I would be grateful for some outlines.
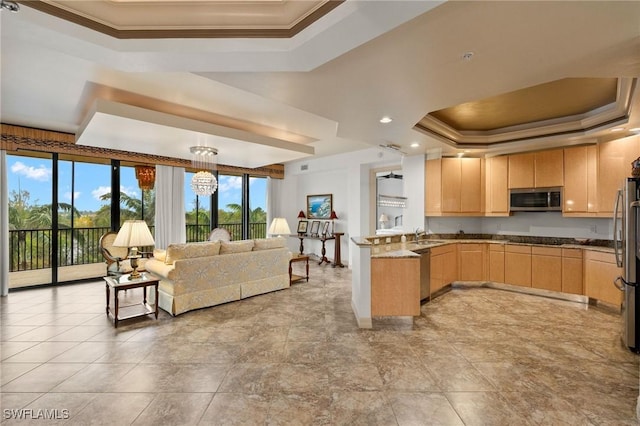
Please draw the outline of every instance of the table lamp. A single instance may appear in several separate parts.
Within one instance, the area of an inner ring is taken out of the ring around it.
[[[335,211],[332,210],[329,218],[331,221],[331,233],[333,236],[334,232],[334,220],[338,219],[338,218]]]
[[[385,215],[387,214],[382,213],[379,219],[380,225],[381,225],[381,229],[385,229],[385,226],[386,222],[390,219]]]
[[[277,235],[281,237],[286,234],[287,235],[291,233],[289,226],[285,218],[277,218],[276,216],[273,220],[269,228],[268,233],[272,235]]]
[[[145,221],[141,220],[128,220],[124,222],[115,239],[113,245],[117,247],[125,247],[129,248],[129,253],[128,257],[130,260],[131,266],[133,269],[129,277],[130,280],[140,278],[141,274],[137,271],[138,265],[138,259],[141,257],[138,253],[138,247],[153,246],[155,242]]]

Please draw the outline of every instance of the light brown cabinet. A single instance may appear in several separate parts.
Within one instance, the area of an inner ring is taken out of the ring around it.
[[[612,214],[617,190],[621,188],[624,178],[631,175],[631,162],[640,156],[640,136],[633,136],[625,138],[598,144],[598,213],[603,216],[608,216]]]
[[[430,281],[430,293],[432,295],[447,285],[458,280],[457,259],[457,244],[449,244],[445,246],[435,247],[431,249]]]
[[[508,166],[509,174],[508,185],[510,189],[521,188],[538,188],[563,186],[564,182],[563,163],[563,150],[551,150],[532,153],[509,155],[509,162]]]
[[[500,244],[489,244],[489,275],[488,277],[489,281],[500,283],[505,283],[505,249],[504,245]]]
[[[543,247],[533,246],[531,249],[531,287],[553,291],[562,291],[562,249],[558,247]]]
[[[579,249],[570,249],[562,248],[562,292],[581,295],[584,294],[583,285],[583,250]]]
[[[460,243],[458,247],[459,273],[459,280],[464,281],[482,281],[486,279],[486,270],[487,246],[486,244],[477,243]]]
[[[441,159],[425,160],[425,216],[440,216],[442,213],[441,173],[442,166]]]
[[[478,215],[482,215],[484,193],[483,160],[478,158],[444,158],[425,161],[425,216],[433,216]]]
[[[420,316],[420,256],[410,258],[377,258],[371,259],[371,315],[376,316]]]
[[[613,285],[614,279],[622,274],[622,269],[617,267],[614,254],[594,251],[585,251],[584,256],[584,277],[585,295],[591,298],[611,304],[619,308],[621,306],[623,293]]]
[[[595,216],[598,210],[597,187],[598,149],[596,145],[568,148],[564,150],[564,174],[563,215],[568,216]]]
[[[532,268],[531,261],[531,246],[515,245],[507,244],[505,247],[505,283],[527,287],[531,287],[531,272]]]
[[[442,158],[441,181],[442,212],[451,213],[481,213],[482,209],[481,201],[483,196],[481,173],[481,164],[482,160],[478,158]]]
[[[486,214],[493,216],[505,216],[509,214],[508,170],[509,156],[500,156],[486,159],[485,163],[486,171]]]

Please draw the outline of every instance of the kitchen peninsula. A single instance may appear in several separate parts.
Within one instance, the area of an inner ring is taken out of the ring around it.
[[[352,307],[360,328],[372,328],[372,318],[387,316],[420,316],[420,299],[436,297],[447,287],[460,285],[489,287],[569,300],[581,303],[601,303],[619,310],[622,294],[611,282],[622,271],[616,266],[613,251],[606,240],[580,241],[569,238],[555,238],[494,235],[442,236],[415,241],[411,233],[407,242],[400,242],[401,236],[351,237],[354,247],[352,285]],[[430,283],[427,296],[420,294],[421,283],[426,278]],[[429,256],[431,267],[425,271],[425,255]]]

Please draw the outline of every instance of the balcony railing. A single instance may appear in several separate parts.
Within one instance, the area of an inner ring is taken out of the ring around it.
[[[53,233],[51,229],[32,229],[28,230],[9,230],[9,236],[10,272],[24,271],[50,268],[52,256],[52,237]],[[69,266],[104,262],[104,259],[99,248],[99,240],[102,235],[109,232],[110,228],[100,227],[98,228],[87,228],[59,229],[58,234],[58,245],[57,260],[58,266]],[[186,225],[186,242],[207,241],[210,231],[210,225]],[[249,238],[264,238],[266,234],[266,223],[251,223],[249,229]],[[231,223],[229,224],[220,224],[219,227],[227,229],[232,234],[232,240],[242,239],[242,223]],[[149,229],[154,233],[154,226]]]

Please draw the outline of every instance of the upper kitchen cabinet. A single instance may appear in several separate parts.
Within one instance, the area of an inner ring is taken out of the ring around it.
[[[567,148],[564,151],[564,174],[563,215],[568,216],[583,217],[596,216],[598,211],[597,187],[598,149],[596,145]]]
[[[425,216],[442,216],[441,175],[442,160],[440,159],[425,160]]]
[[[509,157],[505,156],[487,158],[485,162],[486,174],[486,215],[495,216],[505,216],[509,215],[508,171]]]
[[[538,188],[563,186],[564,177],[563,168],[563,150],[559,149],[533,153],[510,155],[508,164],[509,176],[508,185],[510,189],[521,188]]]
[[[427,160],[425,165],[426,169],[425,196],[425,216],[460,215],[482,215],[484,194],[483,181],[483,160],[478,158],[443,158],[435,160]]]
[[[599,215],[606,216],[610,216],[613,211],[617,190],[621,188],[623,182],[626,177],[631,176],[631,162],[640,156],[640,136],[635,136],[629,137],[608,142],[603,142],[598,145],[598,175],[597,179],[598,183],[598,209]]]

